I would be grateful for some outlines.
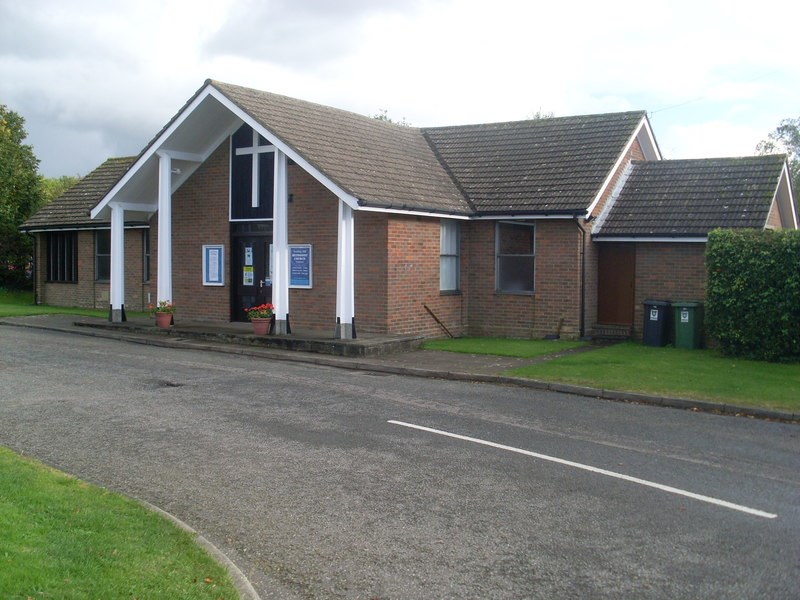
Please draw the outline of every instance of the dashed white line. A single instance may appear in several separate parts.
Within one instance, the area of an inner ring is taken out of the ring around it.
[[[489,441],[395,420],[389,420],[388,423],[456,439],[528,456],[614,478],[652,488],[745,513],[763,518],[775,519],[778,515],[711,497],[650,481],[603,469],[584,464]]]

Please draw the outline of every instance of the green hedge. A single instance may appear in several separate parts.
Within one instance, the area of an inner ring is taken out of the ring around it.
[[[714,230],[709,236],[706,253],[706,263],[708,271],[706,317],[706,325],[709,335],[717,341],[721,350],[730,355],[769,361],[800,360],[800,231]]]

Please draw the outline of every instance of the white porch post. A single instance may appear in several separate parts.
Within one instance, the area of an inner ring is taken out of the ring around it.
[[[276,148],[275,153],[274,184],[273,235],[273,259],[272,302],[275,308],[275,328],[274,333],[279,335],[289,333],[290,329],[288,320],[289,308],[289,260],[288,237],[288,190],[287,159],[285,154]]]
[[[173,301],[172,294],[172,282],[171,201],[171,159],[169,155],[159,152],[158,213],[158,236],[157,301]]]
[[[110,302],[111,306],[110,319],[114,324],[126,321],[124,305],[125,294],[124,251],[124,209],[116,204],[111,205],[110,258]]]
[[[355,338],[354,319],[354,222],[353,209],[340,198],[338,216],[337,292],[336,307],[337,321],[335,335],[336,339],[351,339]]]

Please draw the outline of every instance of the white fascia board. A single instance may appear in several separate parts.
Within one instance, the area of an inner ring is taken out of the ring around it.
[[[41,228],[26,230],[25,233],[40,233],[53,232],[76,231],[87,231],[110,230],[110,225],[105,223],[102,225],[94,226],[49,228]],[[124,229],[149,229],[149,225],[129,225],[125,224]]]
[[[709,239],[706,237],[640,237],[633,236],[629,237],[593,237],[592,240],[596,242],[653,242],[686,243],[706,243]]]
[[[649,143],[653,154],[653,158],[648,158],[646,149],[643,148],[646,160],[662,160],[663,158],[651,127],[649,123],[649,119],[645,116],[643,119],[643,123],[644,127],[639,132],[645,134]]]
[[[586,214],[581,215],[579,212],[578,214],[547,214],[539,215],[535,214],[521,215],[512,214],[508,215],[497,215],[483,216],[467,217],[471,220],[489,220],[498,221],[521,220],[573,220],[577,217],[586,217]]]
[[[633,165],[630,161],[625,166],[617,182],[608,199],[601,210],[592,227],[592,235],[601,232],[602,227],[611,211],[616,203],[618,198],[622,191],[633,169]]]
[[[122,188],[155,153],[160,150],[167,151],[161,147],[164,143],[174,132],[188,117],[210,94],[211,85],[209,82],[204,89],[200,91],[191,103],[177,116],[172,124],[155,140],[149,146],[127,172],[92,210],[90,213],[90,219],[96,218],[103,209],[112,201],[115,196]]]
[[[781,177],[779,181],[778,190],[782,183],[787,191],[787,196],[795,229],[799,229],[797,209],[792,187],[790,184],[791,179],[788,165],[788,161],[784,161]],[[776,195],[777,197],[777,190]]]
[[[271,131],[263,126],[230,100],[221,92],[210,84],[207,93],[216,99],[240,119],[273,143],[274,145],[331,192],[346,203],[352,208],[357,210],[361,208],[356,198],[342,189],[288,145],[279,138]]]
[[[590,205],[587,210],[587,214],[591,215],[594,210],[601,199],[631,148],[635,140],[637,140],[641,133],[645,133],[651,144],[657,160],[661,160],[661,156],[648,122],[646,116],[643,116],[641,121],[628,141],[620,155],[601,186],[597,194]]]
[[[447,213],[409,210],[387,208],[366,206],[359,206],[358,210],[366,212],[375,212],[395,214],[400,214],[418,216],[423,216],[435,218],[442,218],[462,220],[470,220],[472,217],[465,215]]]

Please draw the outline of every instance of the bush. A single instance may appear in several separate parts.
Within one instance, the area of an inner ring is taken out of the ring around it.
[[[716,339],[722,352],[729,355],[768,361],[800,360],[800,231],[715,230],[710,233],[706,253],[706,263],[708,271],[706,316],[706,326],[709,334]]]

